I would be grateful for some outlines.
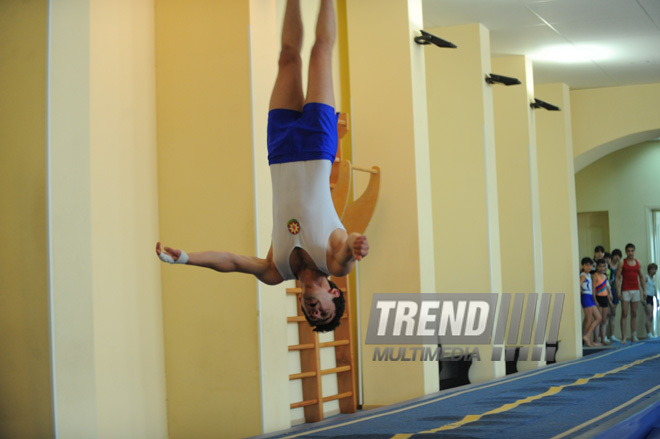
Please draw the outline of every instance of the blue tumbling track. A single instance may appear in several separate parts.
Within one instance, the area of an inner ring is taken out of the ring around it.
[[[397,405],[348,416],[341,416],[316,424],[307,424],[288,431],[263,437],[274,438],[297,437],[327,439],[334,438],[368,439],[469,438],[584,438],[604,434],[625,416],[641,407],[652,414],[631,428],[638,433],[631,437],[628,433],[602,437],[621,439],[653,435],[654,422],[658,420],[652,403],[660,397],[660,339],[614,348],[573,361],[562,363],[480,384],[446,391]]]
[[[656,403],[628,418],[602,433],[595,436],[595,439],[617,439],[637,437],[647,439],[660,439],[660,401]]]

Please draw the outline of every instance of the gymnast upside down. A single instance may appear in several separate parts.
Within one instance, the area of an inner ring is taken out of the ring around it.
[[[308,322],[319,332],[331,331],[338,326],[345,307],[343,293],[327,276],[345,276],[353,269],[355,262],[368,255],[369,246],[366,236],[355,233],[348,234],[335,211],[330,193],[329,180],[338,145],[332,71],[332,52],[336,36],[336,24],[333,0],[321,0],[316,30],[316,39],[310,56],[307,95],[303,96],[301,51],[303,31],[299,0],[288,0],[284,20],[278,73],[271,97],[268,118],[268,156],[273,192],[273,222],[272,243],[266,259],[218,251],[187,253],[157,243],[156,252],[164,262],[205,267],[221,272],[237,272],[251,274],[264,283],[274,285],[290,279],[299,279],[302,288],[301,307]]]

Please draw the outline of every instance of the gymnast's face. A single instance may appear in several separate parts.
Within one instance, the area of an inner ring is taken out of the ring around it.
[[[312,289],[306,288],[304,293],[300,297],[301,306],[308,317],[317,324],[324,324],[329,322],[335,317],[335,305],[333,301],[334,297],[339,297],[340,293],[337,289],[332,289],[328,283],[324,280],[323,285]]]

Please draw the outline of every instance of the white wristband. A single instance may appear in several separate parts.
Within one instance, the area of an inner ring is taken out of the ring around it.
[[[187,254],[182,250],[181,249],[181,253],[178,259],[175,261],[172,256],[169,255],[163,252],[159,253],[159,258],[164,262],[172,264],[185,264],[188,262],[189,258]]]

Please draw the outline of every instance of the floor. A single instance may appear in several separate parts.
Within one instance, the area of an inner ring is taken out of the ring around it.
[[[488,382],[456,388],[380,409],[359,412],[352,415],[339,415],[319,423],[302,425],[285,431],[259,436],[257,438],[319,438],[383,439],[462,438],[592,438],[600,435],[604,438],[652,437],[653,424],[660,416],[660,338],[627,345],[618,344],[606,349],[596,351],[578,360],[552,365],[532,371],[515,374]],[[619,432],[627,419],[629,424],[625,434]]]

